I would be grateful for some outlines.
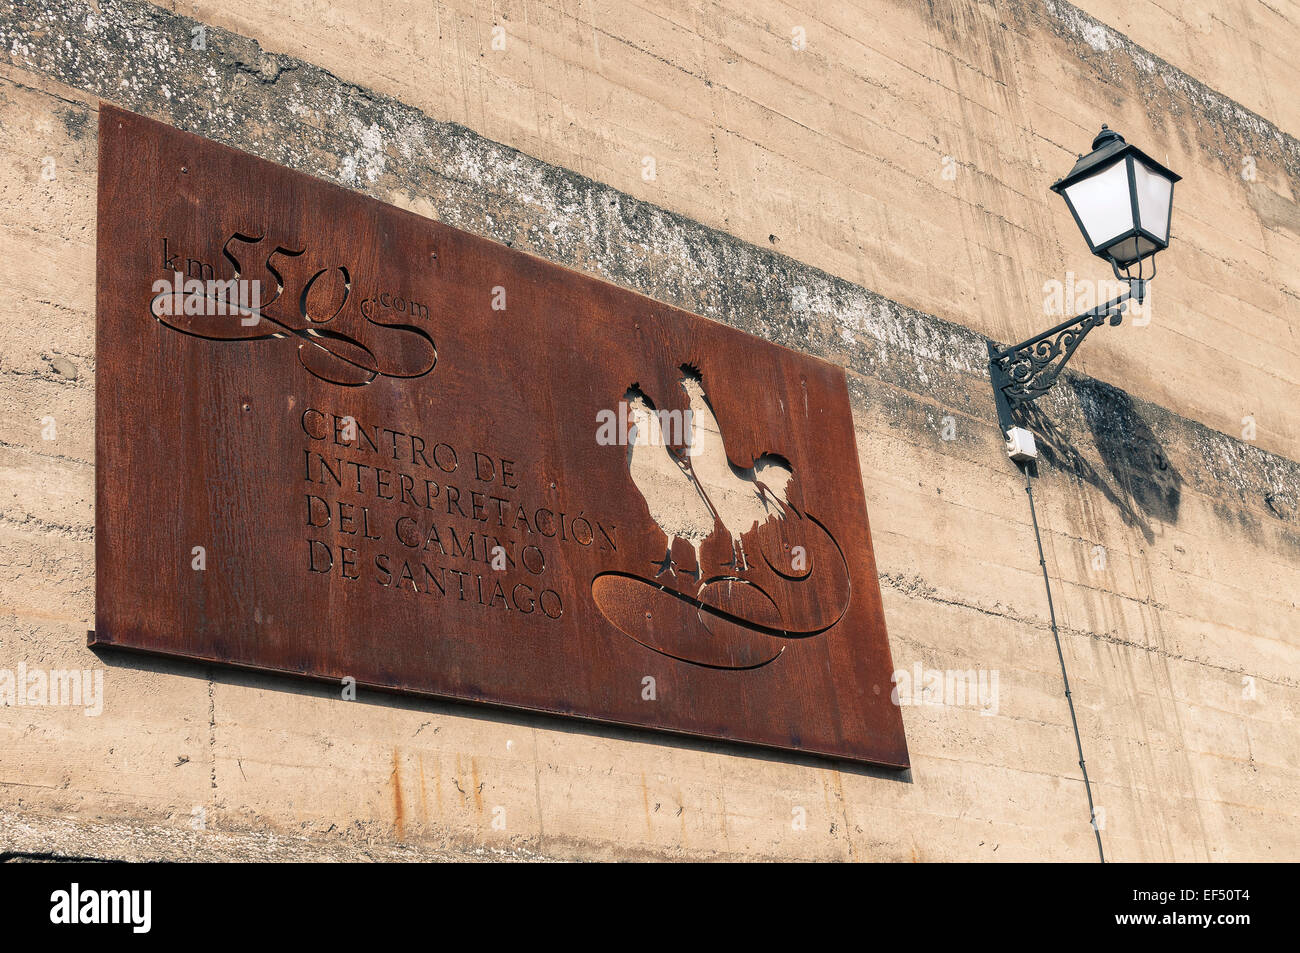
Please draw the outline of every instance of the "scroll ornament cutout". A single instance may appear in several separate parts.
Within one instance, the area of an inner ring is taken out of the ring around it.
[[[222,247],[222,269],[228,269],[224,278],[205,281],[190,277],[162,291],[167,282],[159,282],[150,301],[150,314],[167,328],[211,341],[249,342],[274,340],[296,344],[298,360],[306,371],[319,379],[342,386],[363,386],[381,377],[414,378],[430,373],[437,362],[437,349],[429,332],[412,324],[378,321],[376,310],[358,301],[348,267],[324,264],[302,249],[294,249],[260,236],[233,234]],[[256,305],[249,305],[249,296],[232,293],[245,282],[257,282],[257,289],[274,289]]]

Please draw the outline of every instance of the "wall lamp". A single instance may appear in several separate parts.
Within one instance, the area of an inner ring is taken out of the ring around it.
[[[1169,244],[1173,184],[1182,178],[1128,143],[1118,133],[1103,125],[1088,155],[1079,157],[1071,172],[1050,187],[1065,200],[1092,253],[1110,263],[1116,279],[1127,284],[1127,290],[1118,297],[1016,345],[1001,349],[987,341],[989,364],[1000,426],[1007,439],[1007,453],[1016,462],[1037,458],[1033,434],[1013,423],[1012,411],[1040,397],[1050,389],[1075,350],[1092,329],[1108,322],[1113,327],[1121,322],[1125,304],[1131,300],[1142,303],[1148,292],[1148,283],[1155,275],[1155,255]]]

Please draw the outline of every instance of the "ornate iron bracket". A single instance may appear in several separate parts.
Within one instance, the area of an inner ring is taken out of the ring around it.
[[[1013,427],[1012,410],[1039,398],[1052,387],[1068,360],[1091,330],[1106,323],[1115,326],[1121,323],[1125,303],[1131,299],[1141,302],[1146,295],[1146,279],[1130,279],[1129,289],[1118,297],[1088,312],[1081,314],[1021,343],[1002,349],[988,340],[989,367],[1000,424],[1004,432]]]

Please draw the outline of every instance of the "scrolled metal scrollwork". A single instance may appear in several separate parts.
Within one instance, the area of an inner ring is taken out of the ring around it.
[[[1013,426],[1012,410],[1038,398],[1050,389],[1076,349],[1092,329],[1108,322],[1113,326],[1121,323],[1125,303],[1131,299],[1142,301],[1147,293],[1144,280],[1133,278],[1124,294],[1086,313],[1079,315],[1019,344],[999,350],[992,341],[987,342],[990,374],[994,389],[1000,423],[1004,432]]]
[[[995,361],[1006,379],[1000,388],[1012,405],[1035,399],[1049,390],[1074,351],[1091,330],[1107,322],[1118,324],[1122,313],[1117,309],[1107,312],[1086,314],[1077,319],[1075,323],[1044,338],[1032,340],[1002,353]]]

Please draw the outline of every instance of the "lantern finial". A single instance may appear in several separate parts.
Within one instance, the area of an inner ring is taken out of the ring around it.
[[[1125,142],[1124,138],[1116,131],[1109,129],[1108,124],[1103,124],[1100,133],[1094,138],[1092,146],[1094,151],[1114,141]]]

